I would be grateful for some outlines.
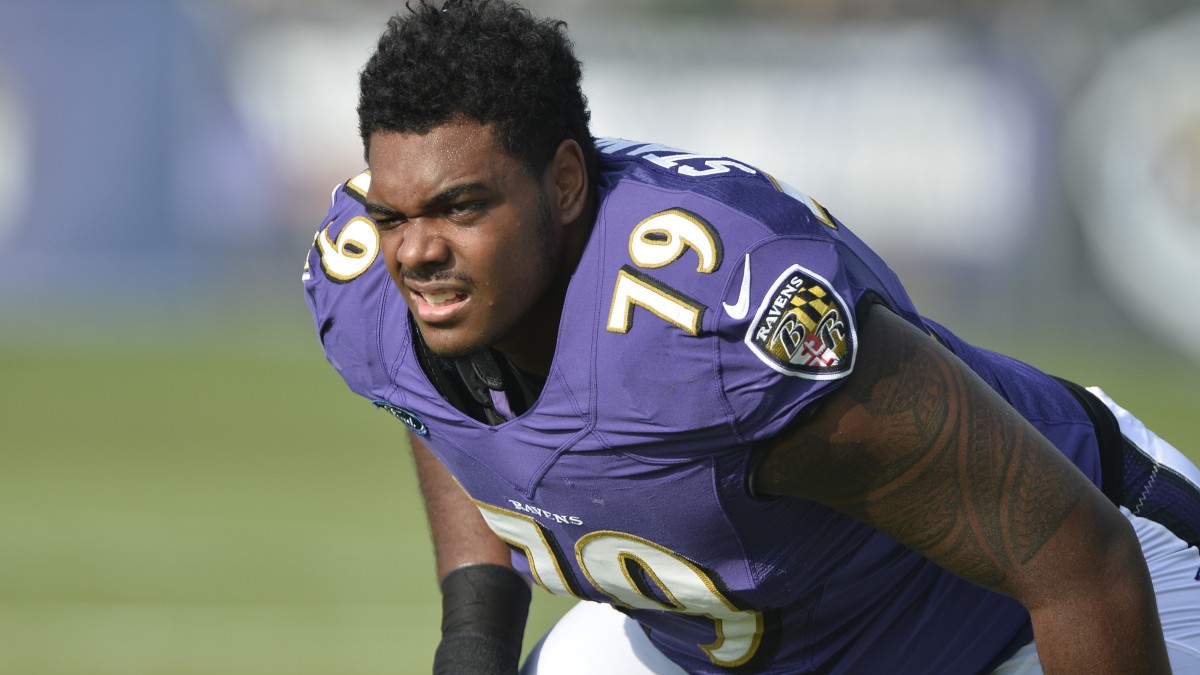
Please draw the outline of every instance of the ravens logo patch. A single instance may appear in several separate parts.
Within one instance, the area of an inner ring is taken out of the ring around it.
[[[786,375],[822,380],[844,377],[851,371],[857,346],[853,318],[846,305],[828,281],[799,265],[794,265],[782,274],[762,302],[744,339],[748,347],[765,363],[776,371]]]

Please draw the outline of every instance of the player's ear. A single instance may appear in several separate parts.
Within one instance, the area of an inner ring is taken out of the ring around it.
[[[547,168],[546,187],[554,205],[560,223],[569,223],[580,217],[584,210],[588,188],[588,175],[582,150],[576,141],[569,138],[561,142]]]

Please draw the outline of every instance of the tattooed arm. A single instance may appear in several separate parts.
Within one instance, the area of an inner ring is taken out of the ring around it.
[[[881,306],[865,310],[860,325],[861,346],[854,372],[805,424],[781,436],[759,466],[753,480],[758,493],[802,497],[834,507],[885,532],[958,576],[1018,599],[1029,611],[1045,673],[1169,673],[1151,582],[1137,540],[1127,520],[1059,451],[960,361],[933,340]]]

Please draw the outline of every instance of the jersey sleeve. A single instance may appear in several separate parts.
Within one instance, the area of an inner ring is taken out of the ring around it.
[[[732,267],[716,323],[722,390],[739,437],[749,443],[774,437],[843,383],[853,372],[859,351],[858,316],[864,307],[875,302],[882,303],[911,322],[921,325],[921,320],[894,274],[877,256],[819,205],[792,193],[793,204],[778,215],[790,223],[774,227],[777,233],[747,246]]]
[[[657,458],[695,457],[765,440],[777,435],[841,385],[854,371],[859,352],[858,315],[866,303],[881,302],[917,326],[922,322],[897,279],[880,258],[814,200],[754,169],[703,176],[680,175],[640,157],[637,169],[627,169],[612,185],[600,214],[605,255],[600,272],[604,292],[598,303],[607,310],[607,338],[600,341],[599,362],[614,366],[599,368],[598,380],[603,405],[625,412],[626,428],[605,430],[617,445]],[[677,439],[667,448],[664,438]]]
[[[810,198],[760,177],[723,180],[674,176],[625,179],[611,187],[587,252],[576,271],[562,321],[556,366],[567,371],[573,405],[584,411],[599,410],[595,417],[608,446],[656,457],[695,456],[727,450],[731,444],[752,443],[774,437],[852,374],[858,354],[858,314],[865,303],[879,301],[917,325],[923,325],[895,276],[872,251]],[[387,399],[398,366],[412,337],[396,320],[406,312],[381,259],[379,235],[362,206],[370,175],[362,174],[339,188],[308,255],[304,277],[306,296],[326,357],[354,392],[374,400]]]
[[[388,385],[377,327],[388,301],[391,281],[379,257],[380,242],[377,230],[366,214],[361,202],[369,185],[369,174],[365,172],[335,188],[329,212],[315,236],[307,256],[302,277],[307,302],[326,357],[354,392],[369,398],[378,398]]]

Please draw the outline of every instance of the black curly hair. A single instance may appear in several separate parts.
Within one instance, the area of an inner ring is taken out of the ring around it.
[[[527,9],[503,0],[449,0],[440,5],[431,0],[423,0],[392,17],[360,76],[359,125],[366,155],[372,133],[380,131],[425,133],[459,115],[491,126],[499,144],[538,178],[563,140],[572,138],[582,147],[589,174],[595,176],[595,150],[588,126],[590,115],[580,83],[581,70],[563,21],[533,17]]]

